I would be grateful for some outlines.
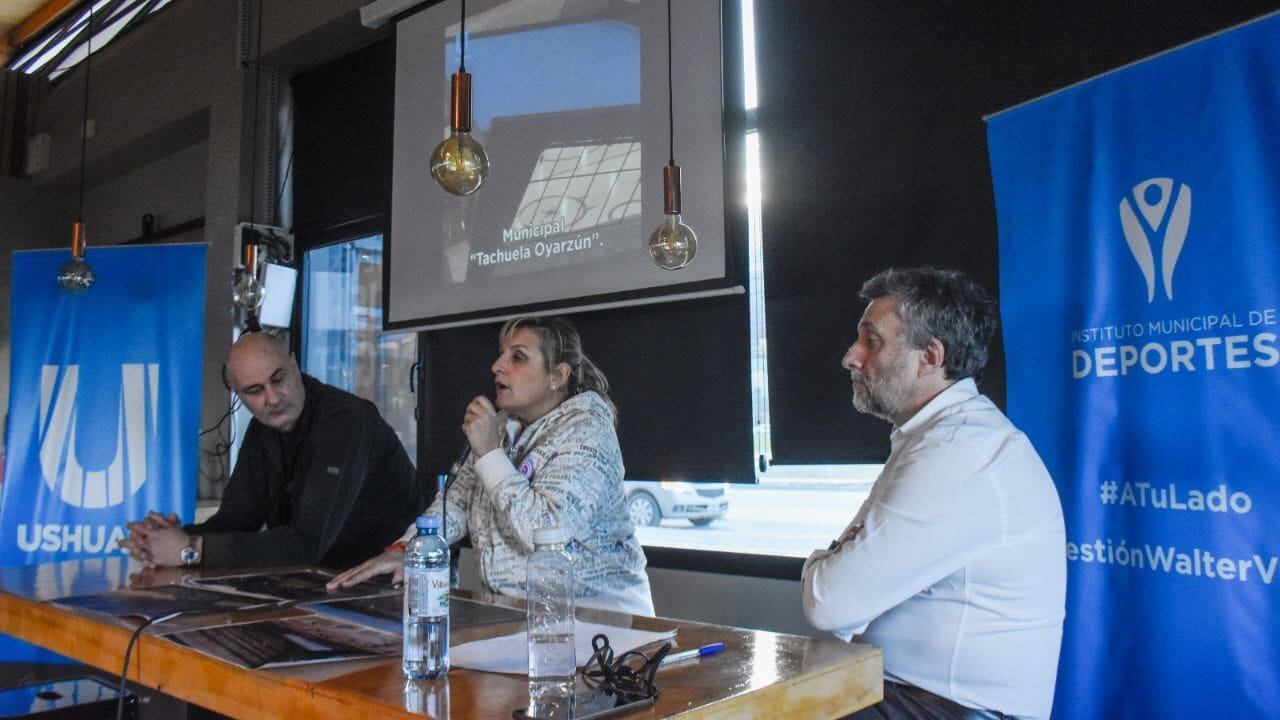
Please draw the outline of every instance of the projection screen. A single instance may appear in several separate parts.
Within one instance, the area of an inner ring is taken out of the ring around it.
[[[465,63],[473,78],[473,136],[488,149],[492,174],[478,191],[462,198],[448,194],[429,175],[432,148],[448,134],[449,78],[460,61],[458,4],[441,3],[402,17],[397,23],[392,207],[385,303],[387,329],[436,328],[490,321],[522,312],[565,312],[737,291],[725,231],[720,9],[718,0],[680,0],[673,7],[675,158],[683,173],[683,220],[699,234],[698,252],[689,266],[674,272],[657,267],[648,255],[648,236],[662,221],[662,169],[668,160],[667,3],[654,0],[471,0],[467,5]]]

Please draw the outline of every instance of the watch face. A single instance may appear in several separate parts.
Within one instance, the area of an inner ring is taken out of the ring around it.
[[[199,561],[199,552],[193,547],[184,547],[180,553],[180,560],[183,565],[192,565]]]

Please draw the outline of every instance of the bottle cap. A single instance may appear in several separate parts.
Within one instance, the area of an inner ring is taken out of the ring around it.
[[[433,514],[425,514],[419,517],[418,517],[415,524],[418,529],[439,529],[441,524],[440,516]]]
[[[535,545],[562,544],[566,542],[568,538],[568,534],[564,528],[557,526],[535,528],[533,532],[533,541]]]

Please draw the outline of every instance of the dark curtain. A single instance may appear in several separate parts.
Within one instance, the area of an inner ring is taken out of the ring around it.
[[[996,0],[971,4],[926,1],[755,0],[759,97],[758,122],[762,151],[763,219],[773,453],[775,463],[881,462],[888,454],[888,424],[853,411],[847,374],[839,365],[864,307],[856,296],[861,283],[884,267],[926,265],[962,268],[995,294],[998,288],[997,232],[983,116],[1277,9],[1275,0],[1214,2],[1153,0],[1067,3],[1041,0]],[[998,338],[981,389],[1003,407],[1005,393],[1003,344]]]
[[[1077,3],[1011,0],[972,3],[755,0],[763,175],[765,259],[772,436],[775,463],[877,462],[887,456],[887,424],[857,414],[850,405],[848,379],[838,362],[854,336],[862,307],[855,294],[863,281],[886,266],[928,264],[966,269],[994,293],[998,285],[995,217],[982,116],[1274,10],[1280,3],[1270,1]],[[621,414],[620,434],[629,477],[749,481],[752,477],[749,353],[746,299],[735,297],[587,313],[576,317],[588,353],[610,377]],[[357,218],[386,216],[390,201],[395,40],[386,39],[292,79],[297,113],[293,167],[296,231],[302,239]],[[492,390],[488,368],[496,355],[496,325],[425,333],[421,340],[426,379],[421,394],[423,471],[442,472],[462,450],[461,413],[471,396]],[[729,208],[737,214],[739,118],[727,118]],[[1002,344],[998,341],[981,388],[1002,405],[1005,397]],[[736,85],[737,42],[726,34],[726,90]],[[728,228],[736,238],[742,231],[736,218]]]
[[[302,242],[324,230],[370,216],[387,215],[390,207],[392,172],[392,136],[394,101],[394,38],[386,38],[332,62],[294,76],[291,82],[296,114],[292,168],[295,233]]]
[[[620,418],[618,432],[629,479],[753,482],[747,310],[744,295],[724,298],[652,305],[568,316],[582,335],[585,353],[608,376]],[[425,374],[423,404],[427,434],[423,468],[429,474],[444,473],[465,447],[461,426],[463,409],[476,394],[493,395],[491,366],[497,356],[498,324],[423,333]]]

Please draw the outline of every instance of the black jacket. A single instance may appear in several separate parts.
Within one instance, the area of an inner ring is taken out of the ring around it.
[[[267,427],[255,420],[250,423],[218,512],[204,523],[186,527],[188,532],[203,536],[204,563],[207,567],[256,566],[300,564],[347,568],[376,555],[403,533],[423,506],[413,466],[396,435],[371,402],[303,374],[306,399],[296,427],[288,434]]]

